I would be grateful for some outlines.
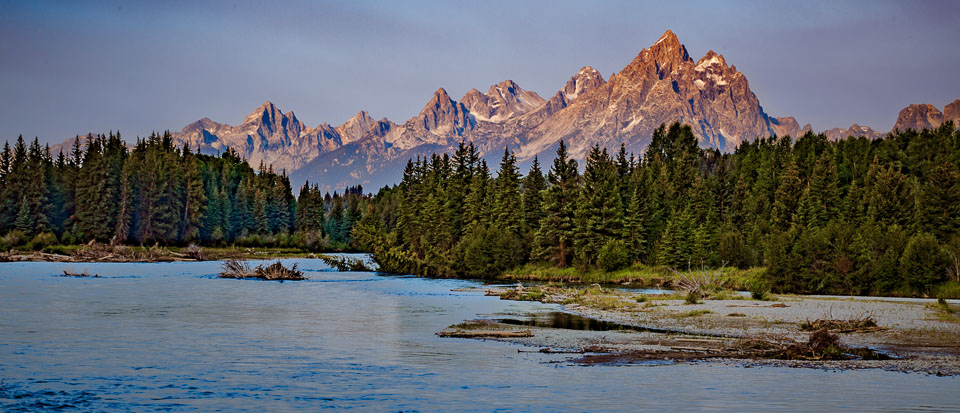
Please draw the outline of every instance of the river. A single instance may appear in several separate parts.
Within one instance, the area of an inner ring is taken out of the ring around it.
[[[466,319],[494,318],[560,310],[557,305],[504,301],[473,291],[453,291],[480,285],[473,281],[380,276],[371,273],[335,272],[319,260],[295,259],[311,280],[286,283],[216,278],[219,262],[159,263],[0,263],[0,411],[60,409],[83,411],[176,411],[187,410],[268,411],[344,409],[367,411],[505,411],[780,410],[960,410],[960,378],[871,370],[841,371],[771,367],[746,368],[735,363],[704,363],[649,366],[579,366],[565,362],[570,355],[518,352],[518,346],[499,342],[437,337],[435,332]],[[99,274],[99,278],[60,277],[64,269]]]

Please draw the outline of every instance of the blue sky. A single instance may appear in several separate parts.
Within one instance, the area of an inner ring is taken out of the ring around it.
[[[418,112],[439,86],[458,99],[473,86],[483,91],[491,84],[507,78],[548,98],[581,66],[592,65],[608,78],[669,28],[675,32],[695,60],[713,48],[746,75],[766,112],[773,116],[792,116],[821,130],[857,122],[885,132],[892,127],[898,111],[909,103],[931,103],[939,108],[960,97],[960,3],[944,1],[702,2],[473,1],[469,2],[381,1],[318,2],[314,1],[176,1],[154,2],[110,1],[0,1],[0,140],[37,136],[52,144],[79,133],[121,130],[128,139],[155,130],[176,129],[203,117],[235,125],[267,99],[312,127],[322,122],[340,124],[360,109],[401,123]]]

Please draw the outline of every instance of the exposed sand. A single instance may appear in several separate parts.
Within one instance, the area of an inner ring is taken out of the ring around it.
[[[746,365],[776,365],[835,369],[872,368],[945,375],[960,375],[960,311],[953,314],[937,309],[936,300],[794,296],[777,296],[772,302],[742,299],[704,300],[698,304],[686,304],[683,300],[650,298],[645,302],[637,302],[638,294],[609,289],[584,300],[573,300],[564,292],[545,296],[542,301],[564,303],[565,311],[586,317],[657,331],[587,331],[545,327],[500,325],[500,329],[531,330],[533,337],[497,339],[553,351],[586,351],[586,357],[570,360],[575,363],[626,364],[656,360],[685,361],[705,360]],[[819,319],[850,320],[867,318],[874,320],[878,327],[852,332],[835,332],[844,346],[867,347],[894,356],[895,360],[866,360],[816,361],[775,360],[744,356],[732,351],[745,340],[758,338],[773,342],[806,342],[812,333],[801,329],[801,324]],[[958,300],[949,300],[952,309],[960,308]],[[508,289],[498,289],[493,292],[504,292]]]

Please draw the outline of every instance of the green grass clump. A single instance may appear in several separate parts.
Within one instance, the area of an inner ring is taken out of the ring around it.
[[[960,281],[948,281],[933,288],[932,295],[939,298],[952,299],[956,299],[960,298]]]
[[[938,320],[956,322],[960,322],[960,319],[957,315],[958,309],[950,305],[945,299],[941,297],[936,302],[927,304],[926,307],[933,311]]]
[[[574,267],[560,268],[552,265],[540,263],[529,263],[507,271],[497,278],[506,280],[523,281],[558,282],[592,284],[629,284],[648,287],[663,286],[667,288],[676,287],[682,276],[691,275],[692,271],[680,272],[674,272],[669,267],[648,265],[637,263],[625,268],[609,272],[599,268],[588,268],[584,269]],[[728,267],[717,270],[720,274],[718,282],[726,289],[741,290],[750,290],[750,285],[765,276],[766,268],[760,267],[741,269]]]
[[[680,312],[679,317],[683,318],[698,317],[702,315],[714,313],[712,311],[708,310],[692,310],[692,311],[681,313]]]

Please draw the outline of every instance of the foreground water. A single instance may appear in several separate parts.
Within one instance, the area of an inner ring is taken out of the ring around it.
[[[87,411],[122,410],[182,410],[275,411],[332,408],[381,411],[496,410],[602,411],[609,410],[837,410],[960,410],[960,379],[871,370],[841,372],[770,367],[748,368],[720,363],[643,366],[576,366],[565,362],[565,356],[517,352],[518,346],[496,342],[436,337],[435,332],[465,319],[496,318],[559,310],[555,305],[503,301],[474,292],[453,290],[478,285],[469,281],[376,276],[370,273],[335,273],[319,260],[297,260],[311,280],[285,283],[215,278],[218,262],[137,264],[1,263],[0,268],[0,411],[60,409]],[[64,269],[101,275],[90,279],[60,277]]]

